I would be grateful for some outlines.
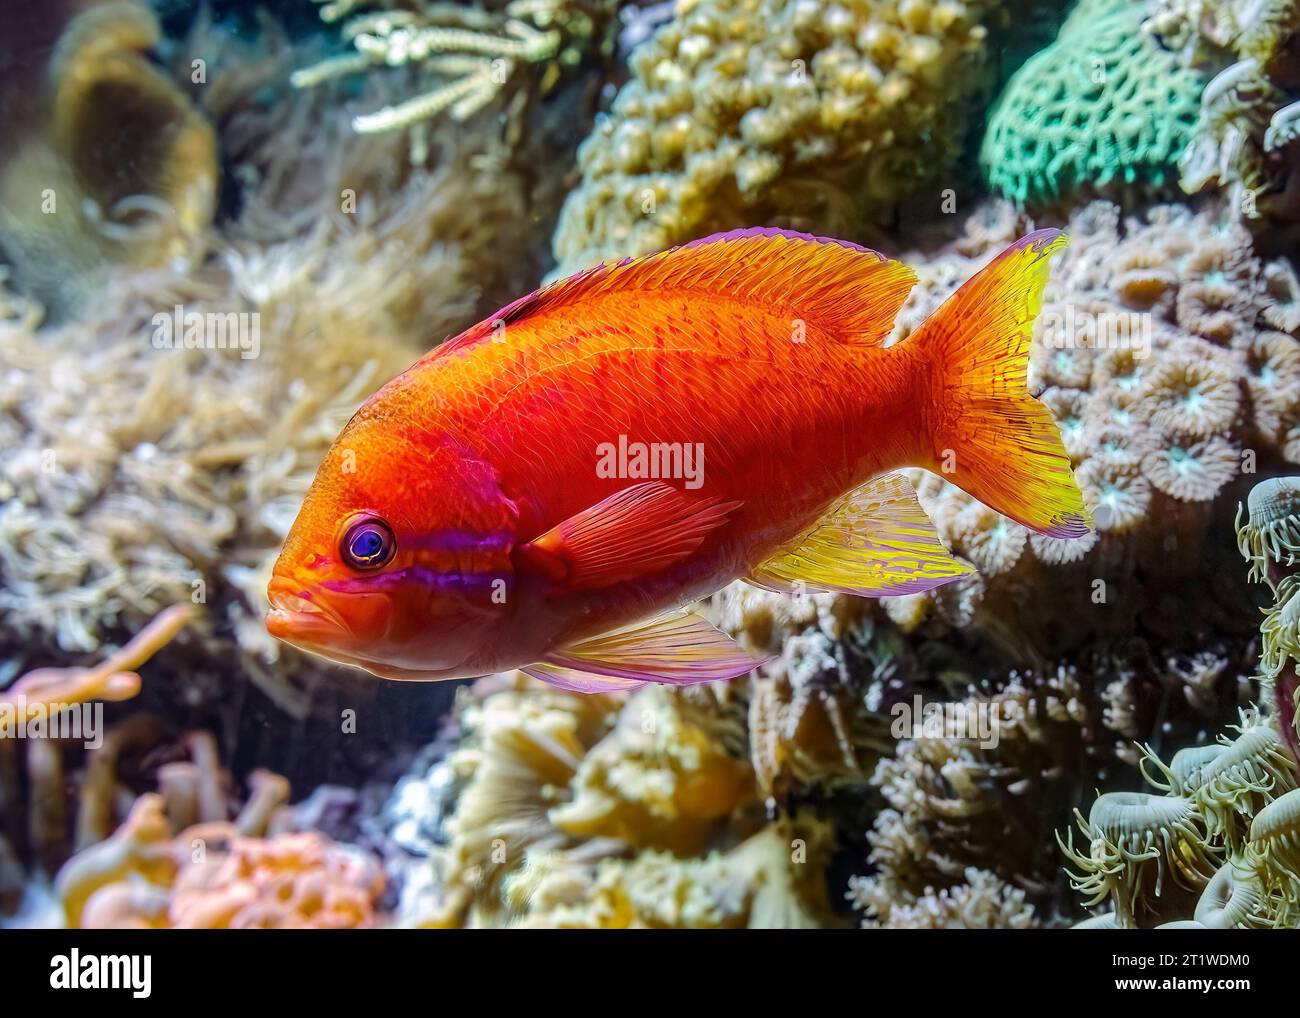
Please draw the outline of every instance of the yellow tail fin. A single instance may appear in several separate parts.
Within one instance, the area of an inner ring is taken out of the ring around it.
[[[1033,232],[1012,245],[953,294],[903,345],[928,363],[929,390],[925,410],[930,427],[932,463],[924,464],[991,508],[1040,533],[1060,538],[1082,537],[1092,525],[1050,410],[1027,394],[1026,375],[1034,320],[1041,308],[1050,255],[1065,246],[1066,238],[1058,229]]]

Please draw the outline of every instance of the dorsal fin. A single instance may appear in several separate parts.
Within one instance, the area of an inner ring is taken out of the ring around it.
[[[873,346],[882,344],[917,277],[910,268],[871,250],[848,242],[771,228],[753,228],[712,235],[665,251],[587,269],[521,298],[436,349],[430,356],[440,357],[472,347],[503,328],[541,314],[569,308],[600,295],[629,290],[665,290],[677,293],[696,291],[789,309],[791,317],[836,333],[849,341]]]

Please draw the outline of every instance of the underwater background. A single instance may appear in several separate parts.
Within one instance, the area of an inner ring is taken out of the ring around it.
[[[1290,927],[1300,924],[1300,809],[1295,662],[1300,659],[1300,441],[1300,3],[1295,0],[764,0],[425,2],[0,1],[0,922],[16,926],[1061,927],[1068,925]],[[737,227],[763,225],[838,237],[899,257],[920,275],[891,339],[903,340],[965,280],[1029,229],[1062,226],[1071,245],[1054,259],[1029,385],[1056,418],[1097,532],[1073,541],[1035,535],[929,473],[912,478],[950,550],[979,572],[930,592],[871,601],[831,594],[782,595],[738,583],[713,596],[705,613],[766,665],[728,684],[571,694],[516,673],[445,684],[391,683],[295,651],[265,633],[266,580],[323,454],[360,402],[429,349],[549,279]],[[221,342],[185,343],[188,316],[221,324]],[[97,739],[56,729],[77,712],[103,723]],[[48,730],[23,725],[46,706]]]

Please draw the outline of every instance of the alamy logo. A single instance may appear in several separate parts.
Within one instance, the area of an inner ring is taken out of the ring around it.
[[[703,485],[704,455],[703,443],[658,442],[648,443],[629,441],[627,435],[619,435],[617,443],[601,443],[596,448],[597,461],[596,473],[599,478],[636,479],[668,479],[683,480],[685,489],[698,489]]]
[[[1001,726],[1004,720],[999,704],[991,701],[966,702],[935,702],[925,703],[920,695],[915,695],[911,702],[901,701],[892,706],[891,734],[896,740],[909,739],[952,740],[975,741],[984,749],[994,749],[999,743]]]
[[[79,949],[73,948],[69,955],[54,955],[51,960],[50,986],[55,989],[129,989],[134,998],[141,999],[151,995],[151,955],[81,955]]]
[[[151,323],[153,327],[151,342],[154,349],[165,350],[196,349],[213,350],[238,349],[242,359],[256,359],[260,353],[260,313],[212,312],[186,311],[183,305],[178,304],[169,312],[158,312],[152,316]]]
[[[9,699],[0,701],[0,739],[54,739],[80,741],[85,749],[99,749],[103,741],[103,702],[75,703],[51,703],[37,699],[29,703],[25,694],[19,693]]]

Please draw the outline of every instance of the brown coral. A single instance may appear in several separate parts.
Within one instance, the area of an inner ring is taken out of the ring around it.
[[[947,0],[933,5],[905,0],[880,3],[852,0],[828,8],[809,0],[695,0],[678,6],[675,18],[631,54],[632,81],[621,90],[608,117],[579,149],[583,182],[566,203],[553,241],[559,276],[606,259],[647,253],[719,228],[817,213],[848,217],[854,207],[866,207],[878,218],[940,169],[969,125],[962,102],[989,82],[986,18],[996,6],[979,0]]]
[[[12,733],[13,728],[26,719],[18,716],[20,699],[27,711],[39,708],[62,710],[92,700],[120,701],[133,698],[140,690],[141,678],[134,670],[169,643],[195,616],[194,608],[180,604],[164,611],[123,647],[95,666],[87,668],[51,668],[34,670],[21,677],[0,694],[0,739]]]
[[[92,667],[41,668],[23,675],[0,693],[0,857],[12,858],[16,868],[20,860],[52,868],[65,858],[71,839],[70,776],[61,739],[78,738],[109,760],[117,738],[113,729],[103,733],[99,714],[91,720],[68,713],[77,705],[99,700],[117,701],[135,698],[141,687],[140,666],[177,636],[196,615],[191,607],[183,604],[164,611],[126,645]],[[106,802],[116,790],[93,769],[80,784],[81,802],[77,808],[77,844],[85,844],[85,833],[97,818],[111,811]],[[0,898],[8,899],[12,887],[0,886]],[[25,758],[25,775],[19,767],[20,746]]]

